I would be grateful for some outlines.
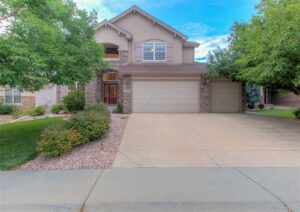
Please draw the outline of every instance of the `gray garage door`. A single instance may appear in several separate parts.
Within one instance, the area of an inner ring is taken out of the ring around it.
[[[219,81],[211,81],[210,84],[210,112],[226,112],[230,113],[241,112],[241,88],[240,83],[228,81],[226,80],[221,80]]]
[[[199,112],[199,81],[171,81],[163,80],[165,81],[155,80],[138,80],[132,82],[132,102],[133,112],[158,113],[172,113],[176,112],[185,113],[195,113]]]

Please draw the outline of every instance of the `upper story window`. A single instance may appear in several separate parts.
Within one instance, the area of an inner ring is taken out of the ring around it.
[[[166,59],[166,43],[161,41],[146,41],[148,42],[144,42],[143,47],[143,60],[146,61],[165,61]]]
[[[10,104],[21,104],[21,93],[19,89],[15,88],[9,88],[5,90],[5,103]]]

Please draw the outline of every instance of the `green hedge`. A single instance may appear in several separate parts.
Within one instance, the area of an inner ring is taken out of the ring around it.
[[[84,109],[85,103],[85,96],[84,91],[78,90],[70,92],[67,96],[64,97],[64,104],[67,110],[72,113],[75,113]]]
[[[80,143],[80,135],[78,132],[71,130],[52,130],[46,129],[41,135],[41,139],[42,140],[37,143],[37,151],[42,154],[48,156],[59,156],[68,151],[74,146]]]
[[[13,113],[15,110],[16,112],[16,107],[14,105],[8,104],[4,104],[0,102],[0,115],[9,115]]]

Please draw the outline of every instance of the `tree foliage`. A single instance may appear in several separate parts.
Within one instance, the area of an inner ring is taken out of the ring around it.
[[[46,84],[50,83],[61,84],[70,84],[76,82],[88,83],[98,70],[106,64],[102,60],[104,52],[103,49],[94,39],[95,30],[97,23],[97,16],[96,12],[87,13],[86,11],[78,9],[74,3],[70,0],[0,0],[0,23],[3,27],[5,22],[10,22],[8,29],[0,34],[0,85],[5,85],[33,91],[41,88]]]
[[[300,95],[300,5],[300,0],[262,0],[257,7],[257,13],[249,23],[235,23],[230,38],[231,43],[228,50],[224,51],[228,57],[228,53],[235,55],[234,59],[230,58],[226,59],[227,67],[234,67],[232,71],[238,79],[246,81],[251,84],[257,84],[269,88],[281,89],[291,91]],[[215,65],[217,71],[223,72],[223,70]],[[216,64],[220,65],[225,62]],[[237,66],[238,71],[235,70]]]

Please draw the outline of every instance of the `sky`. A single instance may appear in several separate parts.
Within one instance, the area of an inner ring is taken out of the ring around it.
[[[188,36],[190,41],[195,41],[200,43],[200,47],[196,49],[195,58],[198,61],[205,61],[208,53],[218,47],[224,48],[228,46],[227,38],[230,32],[230,29],[234,21],[243,22],[250,21],[251,16],[255,14],[255,6],[260,0],[74,0],[80,9],[85,9],[89,11],[95,9],[98,13],[99,21],[112,18],[132,6],[135,5]]]

